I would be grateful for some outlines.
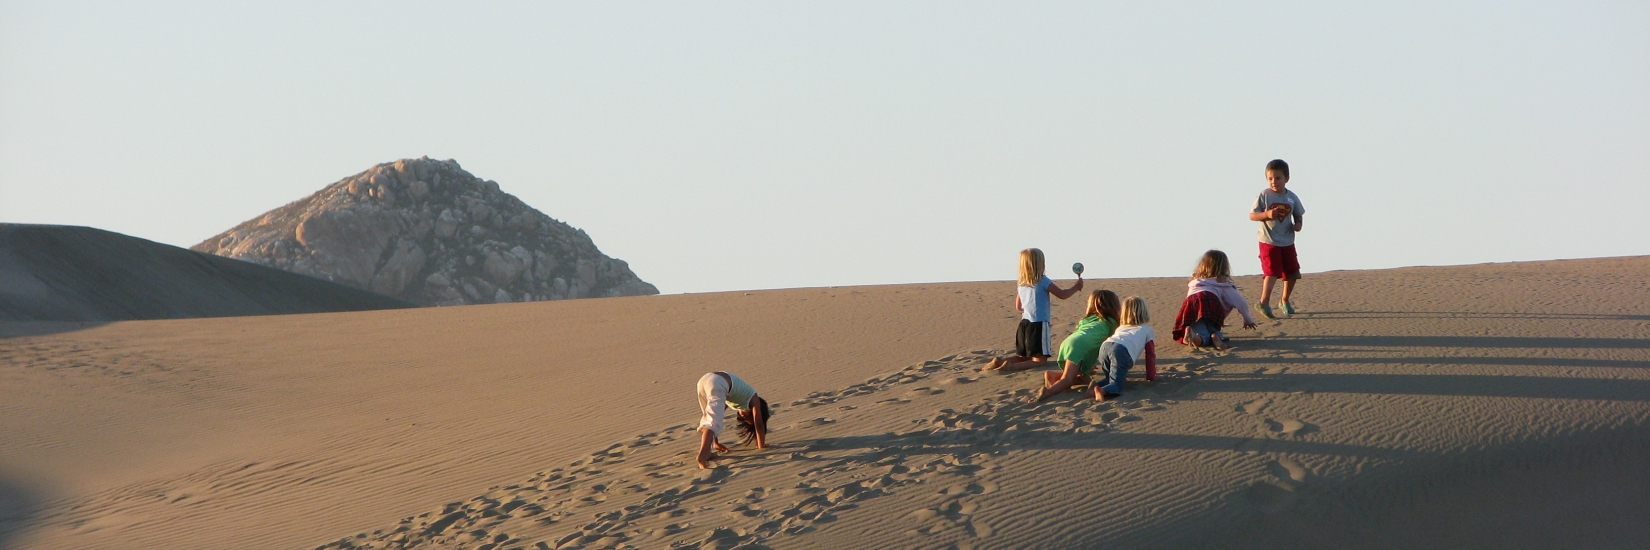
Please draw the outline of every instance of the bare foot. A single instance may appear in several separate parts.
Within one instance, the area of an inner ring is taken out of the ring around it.
[[[709,461],[714,460],[716,457],[715,453],[703,452],[696,457],[696,461],[700,469],[710,469]]]
[[[1046,399],[1051,396],[1051,394],[1046,387],[1039,390],[1037,394],[1028,400],[1029,403],[1038,403]]]
[[[728,448],[724,445],[717,442],[714,445],[715,451],[721,453],[726,453],[730,452]]]
[[[990,371],[999,369],[1006,363],[1005,359],[999,357],[997,358],[992,358],[982,370]]]
[[[1115,394],[1106,393],[1101,386],[1096,385],[1091,388],[1090,394],[1093,400],[1096,401],[1104,401],[1116,398],[1119,395]]]

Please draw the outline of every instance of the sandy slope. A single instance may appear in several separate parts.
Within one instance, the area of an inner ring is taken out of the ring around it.
[[[354,311],[414,307],[407,302],[323,280],[88,227],[17,224],[0,224],[0,321],[102,322],[107,321]]]
[[[1039,374],[982,375],[977,351],[1007,346],[1013,327],[1011,287],[1001,282],[768,291],[295,316],[132,322],[85,328],[35,323],[0,326],[0,374],[6,398],[0,403],[0,548],[284,548],[334,546],[506,548],[630,546],[904,548],[1095,547],[1644,547],[1650,534],[1650,257],[1320,274],[1302,284],[1301,315],[1235,334],[1235,352],[1192,356],[1163,341],[1165,378],[1135,385],[1116,403],[1092,404],[1067,395],[1037,406],[1020,404]],[[772,452],[737,451],[715,471],[692,468],[693,380],[717,368],[737,371],[778,403]],[[1091,281],[1147,298],[1166,333],[1184,279]],[[1057,325],[1069,328],[1080,308],[1075,301],[1056,304]]]

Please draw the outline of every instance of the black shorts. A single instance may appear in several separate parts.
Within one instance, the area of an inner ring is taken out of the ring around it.
[[[1024,357],[1047,357],[1053,355],[1053,350],[1050,344],[1050,322],[1033,322],[1021,318],[1017,329],[1015,349],[1016,355]]]

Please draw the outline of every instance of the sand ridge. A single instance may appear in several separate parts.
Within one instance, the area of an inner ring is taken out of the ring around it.
[[[92,323],[122,320],[261,315],[408,308],[413,304],[382,295],[247,262],[219,257],[89,227],[18,224],[0,224],[0,320]]]
[[[1233,352],[1192,354],[1164,341],[1160,381],[1134,384],[1117,402],[1093,403],[1068,393],[1036,406],[1024,403],[1041,373],[993,374],[975,369],[1009,340],[1014,320],[1008,282],[731,293],[309,316],[130,323],[3,340],[6,384],[52,398],[14,404],[0,431],[8,442],[2,470],[41,480],[37,510],[4,532],[28,548],[183,547],[595,548],[604,547],[1076,548],[1103,545],[1143,548],[1642,546],[1647,538],[1645,455],[1650,448],[1650,293],[1641,277],[1650,257],[1313,274],[1302,287],[1302,314],[1234,334]],[[771,451],[736,450],[709,472],[692,467],[692,380],[723,368],[739,373],[778,404]],[[139,353],[174,370],[143,385],[104,369],[70,368],[45,350],[80,345],[77,365],[102,365]],[[99,452],[152,453],[133,469],[100,480],[57,467],[52,459]],[[1148,297],[1160,329],[1185,286],[1177,279],[1091,281],[1091,285]],[[98,439],[79,408],[94,398],[116,413],[147,415],[121,427],[148,435],[144,443]],[[1063,336],[1081,308],[1057,301],[1056,325]],[[56,417],[59,433],[17,437]],[[191,425],[190,437],[170,439],[159,427]],[[172,410],[212,411],[216,425]],[[187,450],[189,438],[212,441],[211,449]]]

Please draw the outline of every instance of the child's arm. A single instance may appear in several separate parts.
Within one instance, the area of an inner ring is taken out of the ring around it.
[[[1050,294],[1062,300],[1067,299],[1083,288],[1083,281],[1080,275],[1072,287],[1063,290],[1053,283],[1049,285],[1048,290]]]
[[[1244,321],[1243,327],[1247,329],[1252,329],[1256,328],[1256,321],[1252,316],[1248,302],[1235,288],[1223,288],[1221,294],[1225,302],[1233,309],[1237,310],[1240,314]]]
[[[1156,380],[1157,376],[1155,349],[1155,340],[1151,340],[1146,343],[1143,351],[1143,361],[1145,365],[1146,377],[1148,381]]]
[[[1303,214],[1294,214],[1294,224],[1292,230],[1295,232],[1301,232],[1303,227]]]
[[[1020,298],[1017,292],[1015,299],[1015,307],[1016,311],[1023,311],[1023,306]]]

